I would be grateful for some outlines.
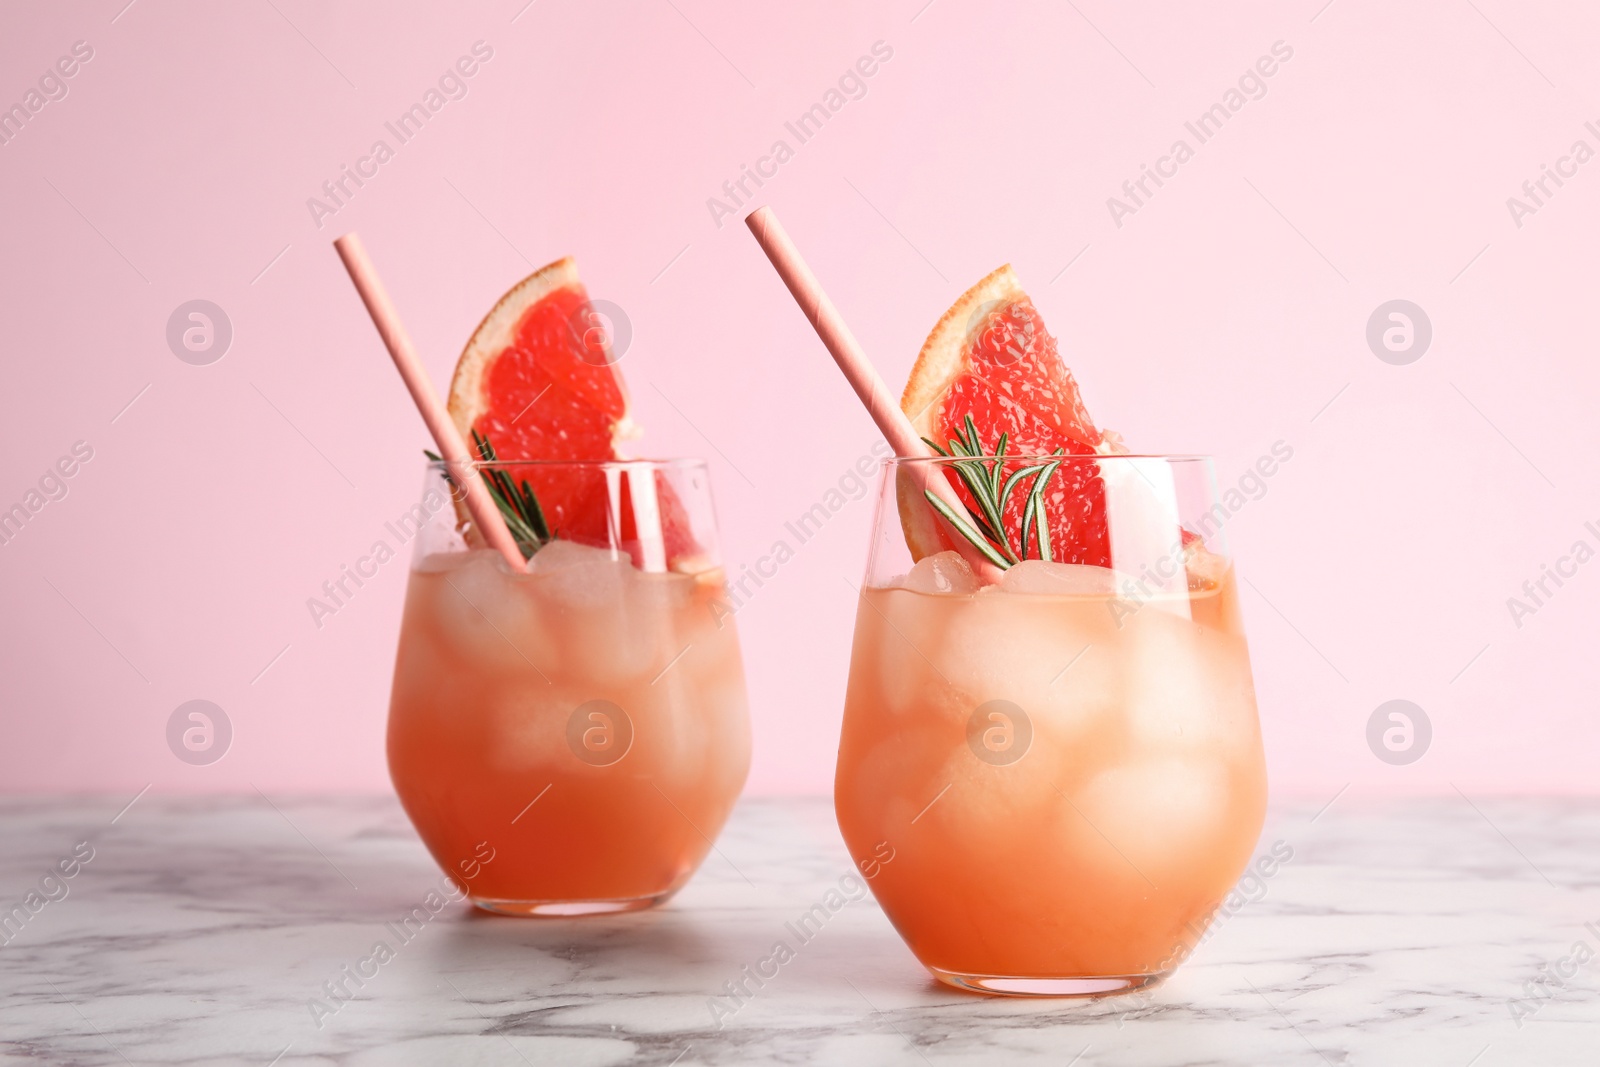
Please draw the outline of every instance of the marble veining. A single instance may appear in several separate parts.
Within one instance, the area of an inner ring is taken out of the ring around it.
[[[513,920],[450,903],[404,941],[390,925],[440,887],[440,876],[392,799],[142,798],[118,815],[129,799],[37,798],[0,800],[0,914],[20,904],[25,915],[0,933],[0,1064],[584,1064],[589,1065],[1047,1063],[1062,1065],[1435,1064],[1450,1067],[1600,1063],[1600,913],[1600,802],[1550,799],[1372,801],[1353,790],[1331,804],[1274,808],[1258,852],[1282,842],[1294,856],[1252,889],[1170,982],[1145,995],[1072,1002],[985,998],[946,989],[928,978],[869,897],[849,902],[803,943],[786,927],[852,870],[825,801],[745,800],[696,879],[667,906],[646,913],[579,920]],[[719,996],[783,937],[794,953],[736,1012]],[[389,945],[388,959],[370,963],[377,942]]]

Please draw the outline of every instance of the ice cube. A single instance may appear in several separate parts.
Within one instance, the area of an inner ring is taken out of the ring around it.
[[[985,594],[964,602],[965,611],[951,612],[939,628],[940,641],[927,651],[949,682],[978,700],[1007,699],[1026,705],[1055,701],[1088,685],[1090,677],[1112,662],[1104,654],[1116,635],[1113,615],[1106,606],[1112,601],[1095,598],[1040,597]]]
[[[556,540],[542,548],[532,557],[530,570],[536,579],[541,596],[551,597],[563,606],[579,610],[599,609],[619,603],[623,593],[623,581],[633,569],[628,558],[609,549],[582,545],[570,541]]]
[[[1251,759],[1259,749],[1259,726],[1247,651],[1243,635],[1226,633],[1149,605],[1125,619],[1121,635],[1128,676],[1127,717],[1134,743],[1142,747],[1184,751],[1212,758]]]
[[[673,614],[674,617],[688,609],[693,598],[697,580],[691,576],[670,572],[643,572],[629,568],[630,573],[625,574],[624,589],[633,610]],[[702,611],[695,618],[706,614]]]
[[[1108,520],[1111,557],[1118,570],[1127,575],[1137,575],[1143,583],[1162,593],[1183,593],[1186,584],[1181,563],[1183,546],[1176,487],[1169,462],[1145,457],[1128,457],[1100,465]]]
[[[1227,557],[1210,552],[1202,541],[1195,541],[1186,547],[1186,567],[1191,589],[1210,589],[1219,587],[1225,579],[1230,564]]]
[[[916,720],[894,723],[887,730],[865,710],[858,723],[850,721],[857,708],[847,712],[845,733],[841,741],[836,787],[840,805],[840,822],[843,826],[847,811],[858,821],[867,812],[883,820],[880,826],[906,826],[915,820],[929,825],[912,827],[916,832],[947,823],[950,814],[945,801],[984,801],[981,793],[975,798],[955,789],[952,775],[945,769],[952,756],[966,749],[959,723],[944,723]],[[952,848],[962,845],[936,830]],[[993,827],[984,827],[984,833],[992,837]]]
[[[557,540],[534,555],[530,588],[534,592],[547,631],[554,640],[561,673],[598,689],[629,684],[657,673],[694,642],[690,631],[695,578],[675,573],[643,573],[636,569],[627,555]]]
[[[414,563],[412,570],[430,574],[451,572],[462,566],[474,556],[475,552],[461,552],[440,552],[428,553]]]
[[[617,679],[655,678],[681,655],[682,659],[670,668],[674,672],[703,653],[700,644],[707,615],[694,603],[694,578],[670,573],[647,573],[634,569],[625,557],[621,601],[615,608],[593,616],[599,638],[611,646],[593,668]],[[595,649],[576,649],[580,661],[591,662],[587,654]]]
[[[935,594],[968,595],[978,591],[979,584],[967,562],[957,552],[948,550],[925,557],[916,563],[900,583],[902,587],[915,592]]]
[[[513,573],[503,557],[494,550],[477,550],[468,552],[429,556],[426,561],[443,569],[418,569],[410,579],[415,583],[426,583],[434,592],[432,614],[443,637],[461,651],[463,665],[481,662],[524,664],[530,656],[538,665],[547,663],[533,653],[541,645],[538,622],[529,593],[529,580],[523,575]]]
[[[1025,560],[1007,570],[1000,584],[1000,589],[1008,593],[1077,596],[1109,596],[1117,594],[1117,572],[1104,567],[1032,560]]]
[[[972,603],[966,598],[925,596],[896,586],[888,589],[866,588],[859,593],[851,672],[852,686],[861,685],[892,714],[921,717],[931,714],[928,704],[944,687],[933,665],[941,644],[943,628],[950,613]]]
[[[497,551],[484,549],[449,555],[452,565],[436,571],[423,572],[437,575],[456,594],[461,610],[473,613],[488,610],[498,610],[507,606],[507,593],[513,580],[521,576],[513,575],[504,559]],[[432,556],[430,560],[438,560],[439,556]]]
[[[1138,758],[1102,771],[1071,796],[1072,808],[1064,824],[1083,848],[1082,860],[1130,884],[1142,886],[1147,878],[1158,886],[1171,885],[1176,878],[1189,877],[1235,845],[1229,832],[1235,821],[1233,786],[1227,765],[1215,760],[1189,759],[1169,755]]]
[[[539,550],[530,561],[530,570],[541,575],[554,575],[575,567],[615,562],[623,558],[622,554],[607,547],[590,546],[567,540],[553,540]]]
[[[736,637],[731,629],[706,635],[652,684],[643,684],[649,748],[662,779],[690,788],[737,776],[737,781],[728,781],[735,791],[743,781],[748,757],[749,733],[744,682]]]
[[[571,712],[588,698],[582,689],[566,690],[550,685],[535,684],[524,686],[515,691],[500,691],[486,701],[485,706],[474,711],[485,716],[488,736],[487,757],[496,769],[524,771],[539,767],[558,773],[572,766],[572,754],[567,742],[566,727]]]

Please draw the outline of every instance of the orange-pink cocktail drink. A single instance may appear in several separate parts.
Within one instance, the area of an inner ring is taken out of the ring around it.
[[[1140,581],[1141,566],[1118,569],[1027,559],[984,587],[955,551],[934,554],[897,577],[882,557],[904,559],[897,532],[879,539],[858,610],[835,788],[837,816],[844,838],[858,861],[886,840],[897,856],[872,883],[872,891],[917,958],[943,981],[988,992],[1082,995],[1132,990],[1162,978],[1188,954],[1245,866],[1262,826],[1266,797],[1264,758],[1235,578],[1226,558],[1182,537],[1179,522],[1147,515],[1153,537],[1139,540],[1132,509],[1120,527],[1118,501],[1137,500],[1144,487],[1128,470],[1110,501],[1112,543],[1166,571],[1166,580]],[[1163,461],[1106,458],[1083,461],[1105,467],[1143,463],[1155,477]],[[891,463],[880,521],[895,527]],[[1170,559],[1155,549],[1170,536]]]
[[[749,766],[749,728],[738,638],[731,619],[720,617],[716,605],[725,602],[721,570],[703,556],[694,570],[641,569],[637,542],[607,548],[554,539],[531,556],[527,573],[515,573],[498,553],[452,542],[454,532],[440,528],[417,554],[409,581],[391,703],[388,744],[391,775],[408,814],[441,867],[456,873],[466,860],[476,874],[464,883],[473,902],[492,911],[546,915],[632,910],[662,901],[683,885],[706,855],[739,793]],[[703,501],[703,468],[679,464],[664,475],[692,514]],[[469,864],[483,842],[495,853],[491,864]],[[651,464],[629,463],[636,477],[650,475]]]

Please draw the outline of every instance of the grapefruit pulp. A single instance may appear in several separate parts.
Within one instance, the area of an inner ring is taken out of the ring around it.
[[[911,372],[900,406],[919,434],[945,448],[951,439],[961,439],[968,416],[979,431],[985,453],[993,455],[1001,432],[1008,434],[1007,457],[1047,456],[1059,449],[1070,456],[1122,452],[1119,436],[1097,430],[1083,403],[1076,385],[1040,315],[1008,264],[979,281],[948,309],[928,337]],[[1057,469],[1044,494],[1044,506],[1055,562],[1111,567],[1104,489],[1096,464],[1067,461]],[[955,535],[925,503],[915,479],[903,478],[897,490],[903,526],[914,561],[955,546]],[[1013,545],[1019,543],[1027,492],[1015,492],[1006,502],[1003,531]],[[963,503],[974,507],[975,500],[952,468],[944,471]],[[1028,545],[1028,558],[1040,558],[1036,539]]]
[[[500,461],[620,461],[619,442],[637,433],[630,419],[627,392],[604,329],[594,328],[595,316],[573,259],[567,257],[541,268],[507,291],[477,327],[460,357],[451,384],[447,407],[462,437],[471,442],[474,432],[489,440]],[[675,492],[660,473],[641,486],[639,472],[573,466],[533,464],[506,469],[514,481],[526,481],[539,502],[553,537],[627,551],[641,569],[658,570],[683,564],[696,554],[689,518]],[[634,514],[650,510],[651,496],[660,521],[641,529]]]

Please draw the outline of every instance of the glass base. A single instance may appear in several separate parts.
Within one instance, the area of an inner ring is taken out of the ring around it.
[[[518,900],[474,897],[470,900],[476,907],[497,914],[527,917],[563,918],[597,915],[611,915],[643,910],[663,903],[673,895],[672,890],[664,893],[640,897],[592,900]]]
[[[965,990],[993,995],[1012,996],[1074,998],[1092,998],[1130,993],[1157,985],[1171,974],[1171,970],[1141,974],[1082,977],[1017,977],[956,973],[929,967],[930,971],[941,982]]]

